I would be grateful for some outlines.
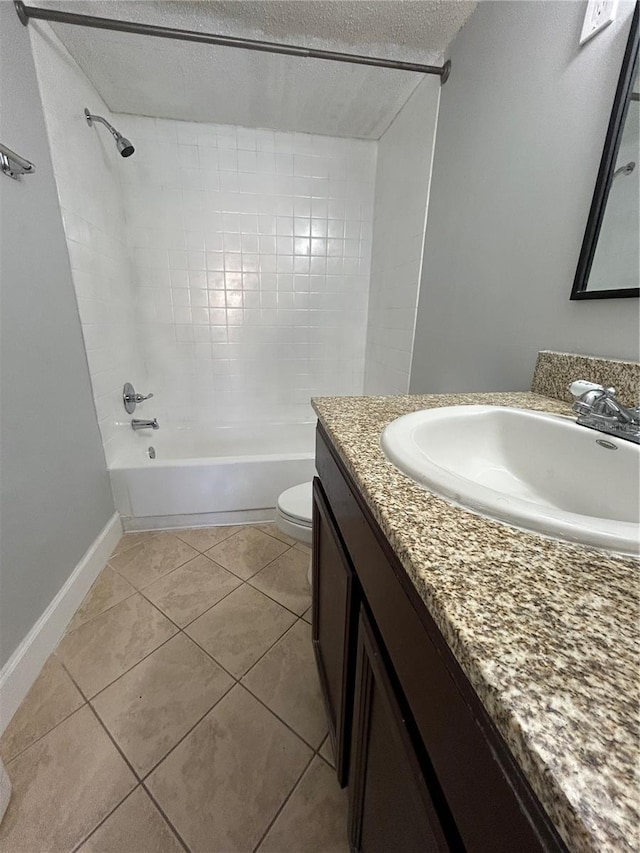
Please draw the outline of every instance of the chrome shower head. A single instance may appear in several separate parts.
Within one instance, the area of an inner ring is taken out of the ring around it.
[[[122,136],[119,136],[116,141],[117,147],[122,157],[128,157],[132,155],[135,151],[134,147],[130,141],[126,138]]]
[[[130,157],[134,152],[134,147],[130,141],[119,133],[107,120],[100,116],[91,114],[87,107],[84,112],[88,125],[92,127],[93,121],[101,123],[108,129],[116,141],[117,148],[122,157]]]

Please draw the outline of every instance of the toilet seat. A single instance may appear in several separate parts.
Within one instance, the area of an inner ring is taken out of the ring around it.
[[[312,541],[312,485],[310,481],[284,491],[278,498],[276,512],[276,523],[283,532],[300,542],[310,545]]]
[[[310,527],[312,523],[312,483],[308,482],[285,490],[279,497],[277,503],[277,508],[283,516],[294,523]]]

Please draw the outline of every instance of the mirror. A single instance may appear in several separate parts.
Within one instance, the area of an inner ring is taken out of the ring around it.
[[[571,300],[584,299],[634,297],[640,296],[640,101],[638,76],[639,8],[636,4],[598,175],[571,296]]]

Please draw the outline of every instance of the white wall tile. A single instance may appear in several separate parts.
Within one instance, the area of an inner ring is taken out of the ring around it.
[[[131,169],[121,171],[128,241],[136,277],[136,336],[140,340],[154,398],[154,415],[171,422],[213,421],[218,422],[299,420],[311,417],[309,398],[318,393],[362,394],[376,152],[376,142],[137,118],[130,133],[136,147]],[[311,350],[318,332],[324,337],[322,358]],[[130,116],[115,116],[114,123],[126,125]],[[178,175],[168,175],[176,162]]]

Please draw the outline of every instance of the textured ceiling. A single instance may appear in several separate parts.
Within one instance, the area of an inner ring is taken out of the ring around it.
[[[417,74],[197,44],[55,24],[53,28],[114,112],[356,137],[379,138],[422,78]],[[446,48],[477,4],[463,0],[299,0],[255,2],[251,0],[184,0],[180,2],[156,2],[152,0],[62,0],[40,3],[54,8],[163,25],[441,65]]]

